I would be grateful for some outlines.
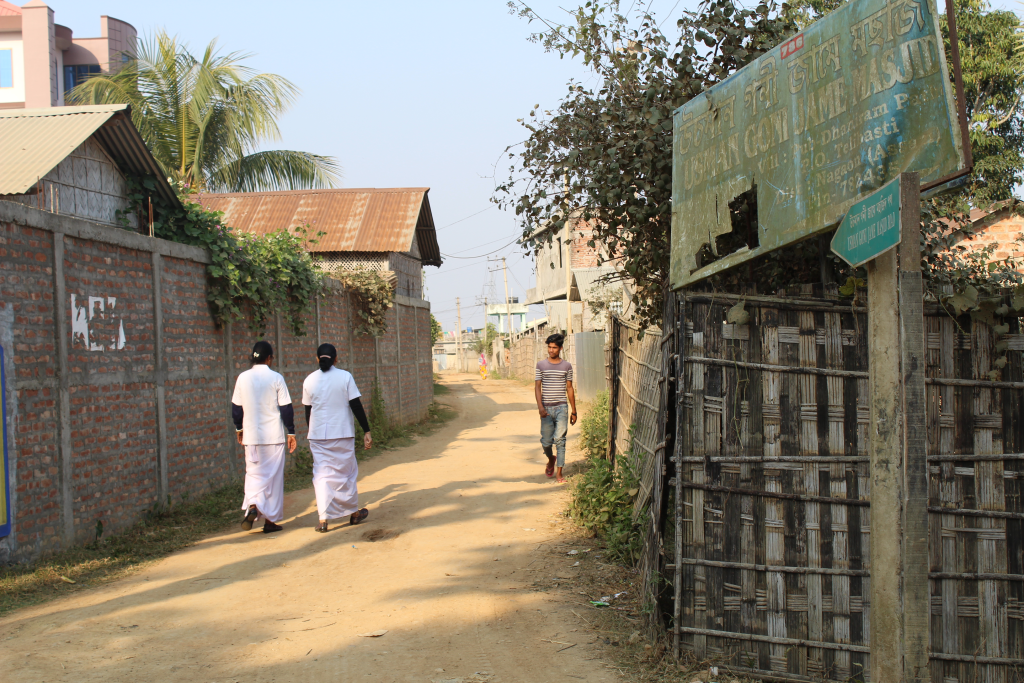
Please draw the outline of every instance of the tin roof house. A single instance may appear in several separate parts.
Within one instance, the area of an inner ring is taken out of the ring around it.
[[[102,224],[148,233],[148,226],[144,216],[136,214],[128,198],[127,175],[152,176],[156,179],[156,193],[172,203],[179,200],[132,122],[130,106],[126,105],[92,105],[0,110],[0,200],[12,201],[59,214],[69,215]]]
[[[428,198],[429,188],[353,188],[244,193],[202,194],[198,199],[205,208],[223,212],[225,224],[239,231],[262,234],[309,225],[314,232],[323,232],[318,243],[309,248],[313,256],[327,273],[339,270],[366,269],[394,273],[396,294],[422,300],[422,266],[440,266],[442,262]]]

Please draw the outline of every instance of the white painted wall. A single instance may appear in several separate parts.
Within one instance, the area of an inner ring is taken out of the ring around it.
[[[0,50],[11,49],[13,66],[13,88],[0,88],[0,103],[21,103],[25,101],[25,69],[23,45],[21,32],[2,32],[0,36]]]

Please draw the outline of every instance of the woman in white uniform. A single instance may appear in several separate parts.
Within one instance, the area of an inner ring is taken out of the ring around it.
[[[242,509],[246,512],[241,524],[245,531],[251,530],[254,522],[260,517],[264,518],[263,534],[282,530],[278,522],[283,519],[285,444],[292,453],[296,447],[293,407],[284,377],[270,368],[273,358],[273,349],[267,341],[259,341],[254,345],[251,359],[252,367],[237,378],[232,400],[232,416],[236,428],[238,443],[244,446],[246,471]]]
[[[334,366],[337,356],[336,348],[330,344],[323,344],[316,350],[320,369],[310,374],[304,381],[302,398],[308,427],[307,437],[313,457],[313,483],[320,521],[314,530],[324,534],[328,529],[328,520],[349,516],[351,525],[358,524],[368,516],[368,509],[358,507],[357,479],[358,469],[355,453],[354,416],[364,431],[364,449],[370,449],[372,445],[370,429],[360,398],[360,393],[351,374]]]

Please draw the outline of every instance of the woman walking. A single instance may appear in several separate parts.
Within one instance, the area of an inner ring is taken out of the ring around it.
[[[357,477],[358,467],[355,455],[355,438],[353,414],[364,431],[364,449],[373,447],[370,429],[360,398],[360,393],[351,374],[334,366],[337,356],[336,348],[330,344],[323,344],[316,350],[320,369],[308,375],[303,384],[303,401],[308,429],[307,435],[313,458],[313,485],[317,502],[319,522],[314,531],[325,533],[328,529],[328,520],[349,516],[351,525],[357,524],[368,517],[368,509],[358,507]]]
[[[285,380],[280,374],[272,370],[273,348],[267,341],[259,341],[253,347],[251,369],[241,373],[237,379],[232,398],[232,415],[236,430],[238,443],[244,447],[246,469],[242,509],[246,511],[241,524],[245,531],[251,530],[254,522],[260,517],[264,518],[263,534],[279,531],[284,528],[277,524],[283,517],[285,447],[287,442],[288,452],[294,452],[296,446],[293,407]]]

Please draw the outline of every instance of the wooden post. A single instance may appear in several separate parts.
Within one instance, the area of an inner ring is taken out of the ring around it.
[[[868,447],[871,471],[870,546],[870,584],[871,680],[891,682],[917,681],[928,675],[928,566],[927,473],[925,453],[923,298],[920,268],[919,226],[920,220],[919,175],[907,172],[901,176],[901,242],[898,253],[893,249],[867,262],[868,286],[869,396],[870,419]]]

